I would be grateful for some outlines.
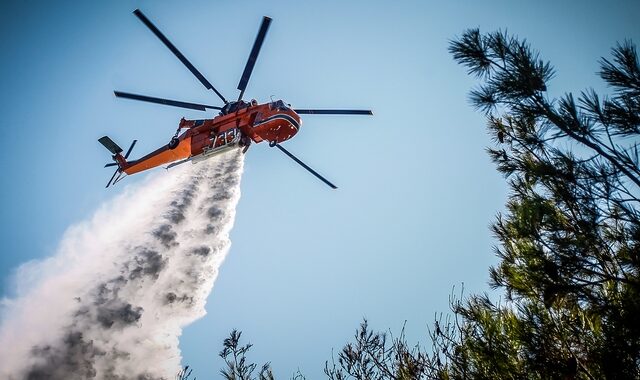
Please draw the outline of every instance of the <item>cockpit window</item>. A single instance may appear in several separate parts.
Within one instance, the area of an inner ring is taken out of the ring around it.
[[[288,110],[289,110],[289,108],[282,100],[278,100],[271,103],[271,109]]]
[[[249,103],[242,100],[236,102],[232,101],[228,103],[224,106],[219,114],[224,115],[235,112],[241,109],[249,107],[250,103]]]

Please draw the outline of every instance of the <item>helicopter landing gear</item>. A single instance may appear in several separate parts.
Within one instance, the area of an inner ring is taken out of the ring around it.
[[[269,141],[269,146],[271,147],[275,147],[278,143],[278,142],[274,140],[275,141]]]
[[[244,147],[242,151],[242,154],[245,154],[249,148],[249,147],[251,144],[251,139],[247,136],[243,136],[240,141],[240,143],[239,145]]]

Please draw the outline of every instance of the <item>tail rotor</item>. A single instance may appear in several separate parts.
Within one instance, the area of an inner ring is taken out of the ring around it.
[[[113,157],[114,162],[105,164],[104,168],[109,167],[117,166],[116,170],[108,182],[105,188],[107,188],[112,184],[117,183],[120,179],[122,175],[124,167],[121,165],[126,164],[126,160],[129,156],[137,142],[137,140],[134,140],[123,157],[121,153],[123,152],[122,148],[115,143],[108,136],[104,136],[98,140],[103,146],[113,154],[112,159]]]

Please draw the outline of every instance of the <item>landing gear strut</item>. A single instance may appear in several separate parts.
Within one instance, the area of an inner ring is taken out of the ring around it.
[[[240,145],[244,147],[242,151],[243,154],[245,154],[249,148],[249,147],[251,144],[251,138],[247,136],[243,136],[240,141]]]

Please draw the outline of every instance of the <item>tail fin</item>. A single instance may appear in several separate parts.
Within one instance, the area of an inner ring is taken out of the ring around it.
[[[122,152],[123,150],[114,142],[107,136],[104,136],[98,140],[103,146],[113,154],[116,155]]]
[[[107,136],[104,136],[98,140],[103,146],[113,154],[113,159],[115,162],[106,164],[105,167],[117,166],[117,168],[113,175],[105,187],[109,187],[112,183],[114,184],[120,180],[122,176],[123,171],[127,162],[126,160],[130,154],[133,148],[137,142],[135,139],[124,156],[122,156],[123,149],[114,142]]]

